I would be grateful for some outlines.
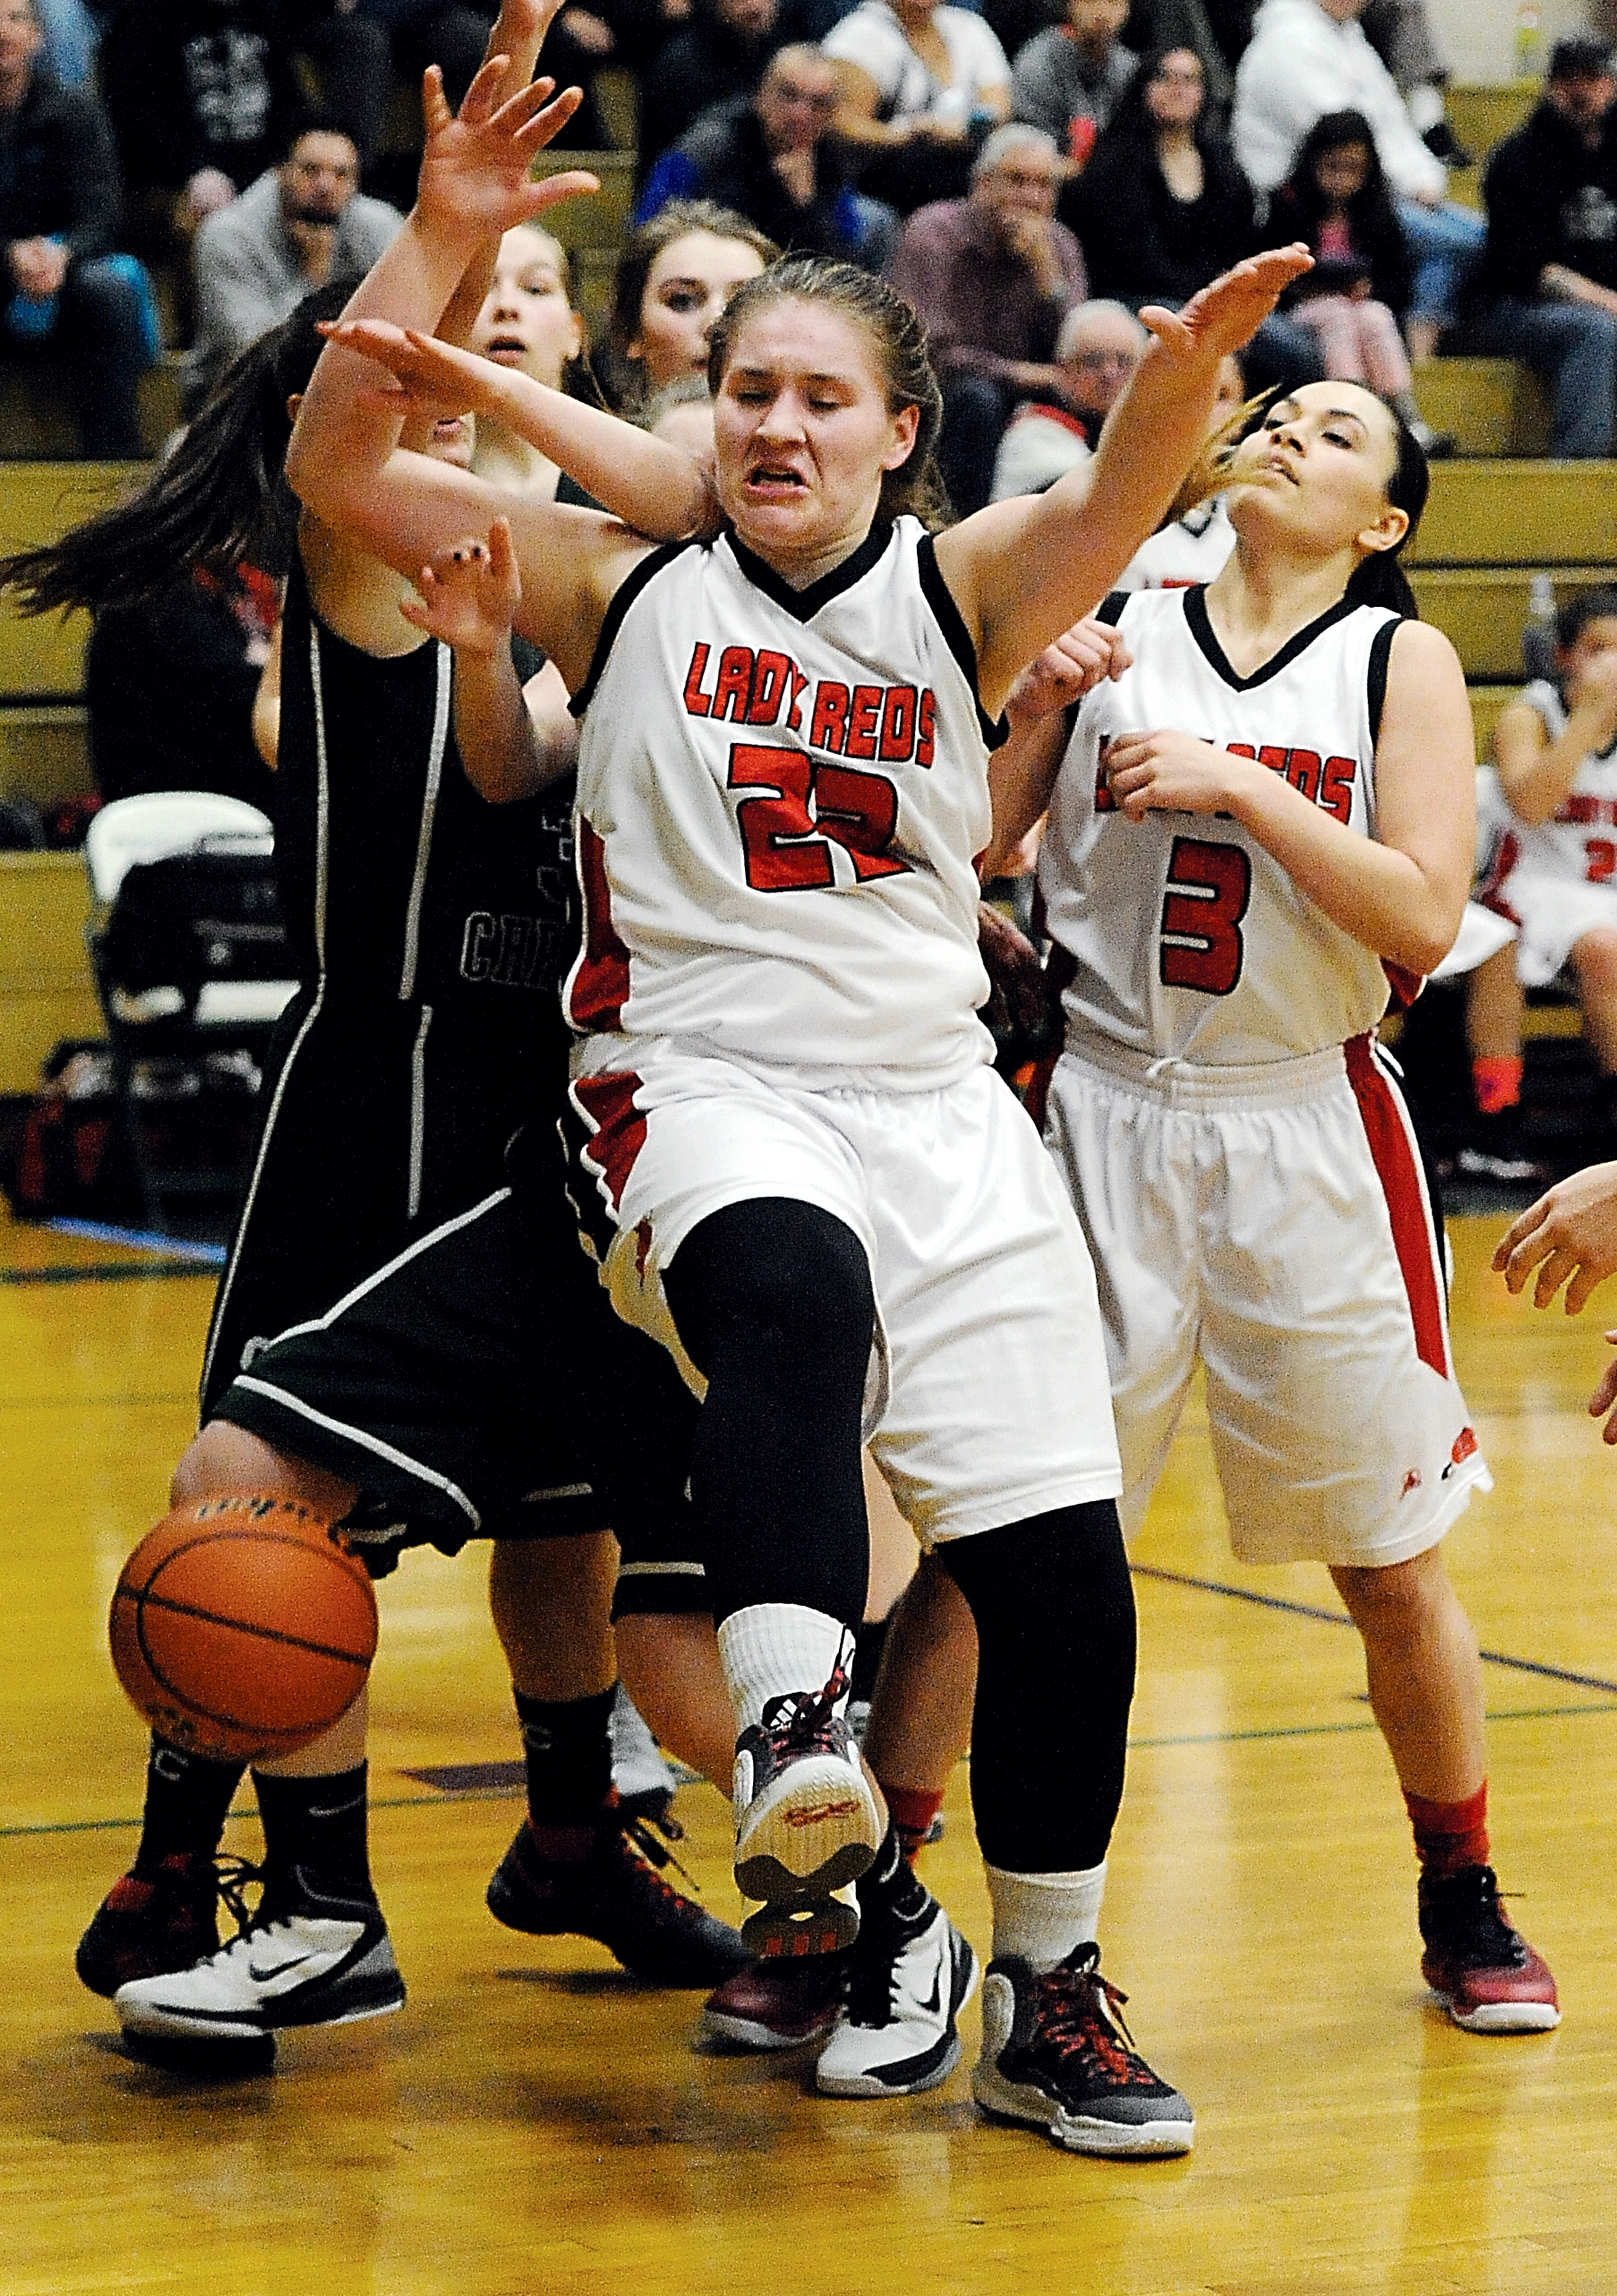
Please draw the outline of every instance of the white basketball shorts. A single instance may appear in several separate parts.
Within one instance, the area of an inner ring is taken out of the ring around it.
[[[1339,1566],[1385,1566],[1421,1553],[1443,1535],[1476,1489],[1492,1486],[1450,1366],[1440,1253],[1408,1115],[1382,1057],[1369,1038],[1286,1062],[1239,1068],[1168,1064],[1152,1071],[1138,1056],[1091,1037],[1062,1055],[1051,1083],[1045,1138],[1079,1208],[1098,1273],[1124,1473],[1124,1529],[1136,1530],[1165,1460],[1199,1356],[1204,1366],[1213,1449],[1236,1554],[1254,1563],[1311,1559]]]
[[[727,1059],[637,1041],[633,1068],[577,1080],[571,1091],[590,1133],[580,1163],[613,1220],[603,1273],[619,1314],[671,1346],[698,1391],[701,1383],[678,1347],[661,1276],[697,1225],[728,1204],[783,1196],[820,1206],[859,1235],[871,1267],[878,1324],[866,1420],[868,1446],[902,1511],[927,1545],[1118,1494],[1121,1485],[1095,1279],[1077,1222],[1031,1121],[1010,1090],[986,1066],[940,1089],[809,1088]]]
[[[1520,929],[1517,951],[1517,974],[1521,984],[1527,988],[1548,986],[1565,968],[1574,946],[1587,932],[1617,930],[1617,884],[1590,883],[1578,877],[1519,868],[1512,871],[1491,896],[1494,905],[1519,923]]]

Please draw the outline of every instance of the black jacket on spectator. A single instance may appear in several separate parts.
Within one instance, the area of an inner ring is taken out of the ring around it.
[[[664,163],[685,161],[692,172],[690,180],[675,184],[672,196],[706,200],[744,216],[784,250],[847,260],[850,235],[846,196],[826,147],[821,147],[815,197],[805,206],[794,202],[774,169],[751,98],[740,98],[706,112],[664,156]]]
[[[115,243],[121,214],[121,191],[112,133],[103,108],[89,90],[61,89],[41,61],[36,61],[27,97],[16,113],[0,113],[0,244],[46,235],[62,240],[70,256],[83,260],[108,252]]]
[[[1577,131],[1549,103],[1541,103],[1519,130],[1499,143],[1487,160],[1482,183],[1489,229],[1480,261],[1471,281],[1470,301],[1484,306],[1505,295],[1530,300],[1540,294],[1539,277],[1546,265],[1562,265],[1608,288],[1617,288],[1617,113],[1607,115],[1599,145],[1591,151]]]
[[[168,789],[217,791],[272,811],[274,781],[252,742],[251,719],[261,671],[248,657],[242,624],[218,585],[203,585],[183,574],[166,592],[137,606],[105,610],[96,619],[86,653],[85,682],[94,780],[104,800]]]
[[[132,185],[180,186],[203,166],[218,167],[240,190],[284,155],[287,128],[301,107],[291,61],[298,26],[310,12],[278,0],[124,0],[103,40],[99,70],[126,176]]]
[[[1082,173],[1064,192],[1059,213],[1081,242],[1089,272],[1091,295],[1137,303],[1147,301],[1183,302],[1234,262],[1253,252],[1255,243],[1253,193],[1246,179],[1222,139],[1211,134],[1200,140],[1204,175],[1202,195],[1194,202],[1182,202],[1171,194],[1150,138],[1108,130]]]
[[[783,0],[773,29],[759,39],[749,40],[712,14],[701,0],[696,0],[689,23],[663,45],[640,82],[639,173],[642,180],[654,160],[709,108],[754,93],[767,63],[778,48],[803,37],[792,0]]]

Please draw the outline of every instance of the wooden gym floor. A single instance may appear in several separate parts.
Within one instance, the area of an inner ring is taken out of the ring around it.
[[[1200,2146],[1189,2162],[1125,2166],[1064,2157],[1040,2138],[980,2124],[962,2070],[932,2096],[883,2105],[818,2101],[800,2061],[693,2054],[696,1997],[639,1991],[593,1945],[515,1938],[483,1912],[482,1889],[520,1814],[513,1800],[446,1797],[404,1773],[436,1763],[509,1761],[516,1750],[475,1549],[454,1563],[416,1555],[385,1588],[372,1759],[374,1864],[412,2000],[403,2015],[285,2041],[273,2078],[191,2087],[120,2056],[109,2009],[76,1985],[70,1957],[83,1920],[133,1851],[143,1738],[105,1659],[106,1603],[125,1550],[163,1508],[167,1468],[185,1439],[210,1285],[196,1276],[17,1281],[47,1269],[133,1260],[105,1247],[0,1228],[0,1481],[10,1532],[0,1570],[11,1658],[1,1675],[7,1786],[0,1829],[0,2181],[6,2296],[72,2290],[206,2296],[853,2296],[853,2292],[1093,2292],[1093,2296],[1291,2296],[1596,2292],[1617,2289],[1617,1464],[1580,1409],[1603,1353],[1599,1307],[1575,1324],[1513,1304],[1485,1268],[1497,1222],[1458,1224],[1457,1353],[1497,1482],[1450,1539],[1451,1564],[1487,1651],[1496,1854],[1519,1918],[1558,1972],[1567,2018],[1556,2035],[1492,2040],[1459,2034],[1426,2004],[1418,1977],[1411,1849],[1349,1630],[1286,1604],[1337,1611],[1322,1572],[1250,1573],[1230,1561],[1202,1426],[1187,1426],[1139,1552],[1142,1659],[1128,1795],[1113,1859],[1105,1942],[1142,2048],[1195,2104]],[[988,1930],[962,1772],[924,1872],[981,1947]],[[719,1799],[693,1786],[678,1805],[706,1902],[733,1914]],[[252,1850],[255,1827],[233,1820],[227,1845]]]

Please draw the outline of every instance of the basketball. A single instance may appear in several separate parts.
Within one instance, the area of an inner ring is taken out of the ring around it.
[[[248,1761],[294,1754],[332,1726],[358,1695],[377,1646],[378,1621],[373,1592],[364,1566],[338,1544],[329,1524],[303,1503],[274,1494],[219,1494],[174,1510],[146,1536],[127,1561],[113,1597],[109,1624],[112,1659],[120,1682],[138,1711],[166,1739],[211,1760]]]

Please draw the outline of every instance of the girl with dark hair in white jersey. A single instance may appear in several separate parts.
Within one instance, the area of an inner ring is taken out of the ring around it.
[[[999,505],[934,540],[919,519],[939,402],[913,312],[877,282],[843,267],[794,260],[741,287],[713,335],[719,538],[661,550],[601,515],[509,499],[398,448],[399,414],[354,348],[475,400],[477,365],[400,332],[433,326],[483,235],[528,212],[533,102],[490,66],[454,121],[432,90],[418,209],[363,289],[312,384],[287,473],[306,502],[412,569],[503,515],[523,584],[517,625],[555,659],[582,714],[578,832],[586,948],[570,981],[580,1199],[593,1207],[619,1310],[663,1337],[706,1391],[690,1480],[736,1729],[737,1872],[764,1951],[834,1947],[858,1925],[847,1886],[895,1847],[847,1733],[845,1654],[863,1598],[868,1549],[860,1469],[861,1427],[901,1506],[965,1595],[981,1645],[971,1782],[996,1915],[980,2100],[1081,2150],[1130,2154],[1187,2149],[1190,2108],[1128,2045],[1096,1963],[1094,1886],[1120,1797],[1134,1636],[1093,1279],[1071,1210],[1023,1114],[988,1066],[972,860],[989,833],[986,742],[1017,669],[1098,595],[1158,520],[1202,438],[1219,357],[1252,330],[1305,258],[1260,257],[1157,326],[1159,335],[1087,471],[1035,500]],[[894,1881],[916,1918],[903,1950],[941,2001],[933,2077],[954,2062],[953,2014],[974,1977],[972,1954],[913,1882]],[[663,471],[698,525],[708,493],[690,460],[621,430],[612,446]],[[559,435],[549,451],[586,485],[592,472]],[[485,384],[509,407],[513,377]]]

